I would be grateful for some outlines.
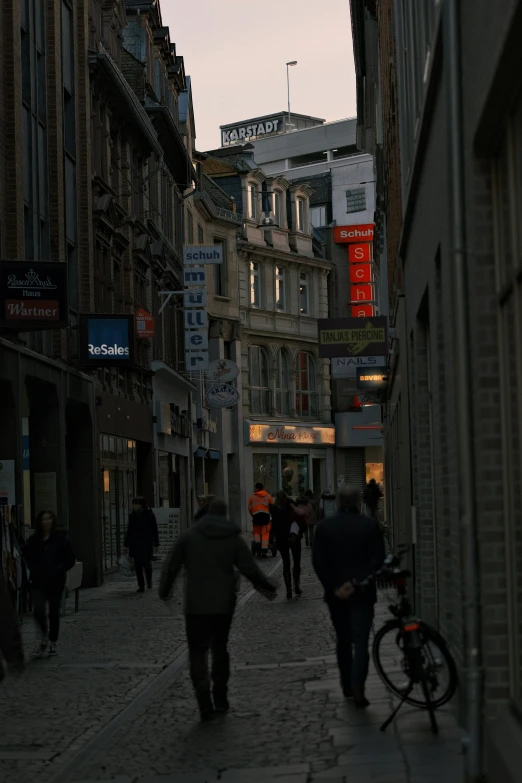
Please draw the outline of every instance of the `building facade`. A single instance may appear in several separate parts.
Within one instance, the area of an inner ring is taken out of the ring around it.
[[[351,2],[361,124],[360,144],[376,158],[377,196],[385,218],[377,227],[387,252],[391,319],[390,388],[386,406],[385,433],[391,487],[388,506],[397,542],[414,544],[417,612],[437,626],[450,645],[462,676],[457,706],[465,732],[467,781],[516,781],[520,776],[521,721],[522,531],[519,500],[520,466],[518,421],[521,378],[516,357],[519,351],[518,290],[519,249],[520,89],[518,37],[522,28],[522,4],[509,0],[492,9],[484,2],[426,2],[414,8],[388,2]],[[374,119],[380,115],[385,134]]]

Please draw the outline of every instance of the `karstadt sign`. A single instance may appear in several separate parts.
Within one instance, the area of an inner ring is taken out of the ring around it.
[[[269,134],[281,132],[280,126],[281,122],[280,116],[262,122],[254,123],[247,125],[241,125],[227,129],[221,128],[222,146],[225,146],[239,142],[248,140],[252,138],[258,138]]]

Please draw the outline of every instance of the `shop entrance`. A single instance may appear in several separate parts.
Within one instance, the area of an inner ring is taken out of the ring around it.
[[[136,441],[106,435],[102,435],[100,443],[101,454],[102,498],[102,522],[103,566],[105,571],[116,568],[123,546],[129,514],[132,509],[132,500],[136,493]]]

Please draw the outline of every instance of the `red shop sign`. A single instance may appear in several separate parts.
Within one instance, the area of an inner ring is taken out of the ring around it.
[[[339,226],[335,226],[333,230],[335,243],[346,243],[371,242],[374,237],[374,224],[358,224],[360,225]]]
[[[149,338],[154,336],[154,317],[147,311],[141,308],[135,312],[137,338]]]
[[[361,285],[351,285],[351,302],[354,303],[365,302],[369,302],[373,301],[374,297],[374,292],[373,285],[369,284],[365,284]]]
[[[350,282],[353,284],[370,283],[373,281],[372,268],[371,264],[350,264],[349,268],[350,278]]]
[[[349,263],[367,263],[372,261],[372,247],[371,243],[357,244],[349,245],[348,251]]]
[[[352,317],[357,318],[366,318],[373,317],[375,313],[375,309],[373,305],[369,304],[362,304],[358,305],[351,305],[351,313]]]

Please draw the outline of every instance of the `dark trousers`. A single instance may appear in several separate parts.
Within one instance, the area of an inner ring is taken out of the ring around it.
[[[336,600],[329,604],[331,619],[337,635],[337,657],[342,686],[345,691],[351,687],[363,688],[368,674],[369,660],[369,638],[374,616],[374,608],[373,604],[352,605],[350,601],[344,601]]]
[[[38,627],[41,633],[42,637],[49,637],[49,642],[54,643],[58,640],[60,619],[60,609],[61,605],[62,589],[44,589],[32,586],[32,592],[33,614]],[[47,618],[47,603],[49,607],[49,624]]]
[[[152,582],[152,561],[147,557],[139,556],[141,557],[134,557],[136,575],[139,587],[143,589],[145,585],[144,578],[144,572],[146,577],[148,586],[151,586]]]
[[[228,682],[230,673],[230,661],[227,646],[233,615],[234,614],[207,615],[187,614],[186,619],[186,629],[189,652],[191,679],[197,695],[208,693],[210,689],[210,683],[208,667],[208,654],[210,649],[212,660],[212,666],[211,673],[214,696],[221,698],[226,698]]]
[[[282,559],[284,572],[290,572],[291,566],[290,553],[292,554],[294,571],[294,575],[299,576],[301,571],[301,540],[297,537],[292,542],[276,539],[277,547]]]
[[[304,534],[305,538],[306,545],[309,546],[313,546],[315,531],[315,524],[310,524],[306,529]]]

